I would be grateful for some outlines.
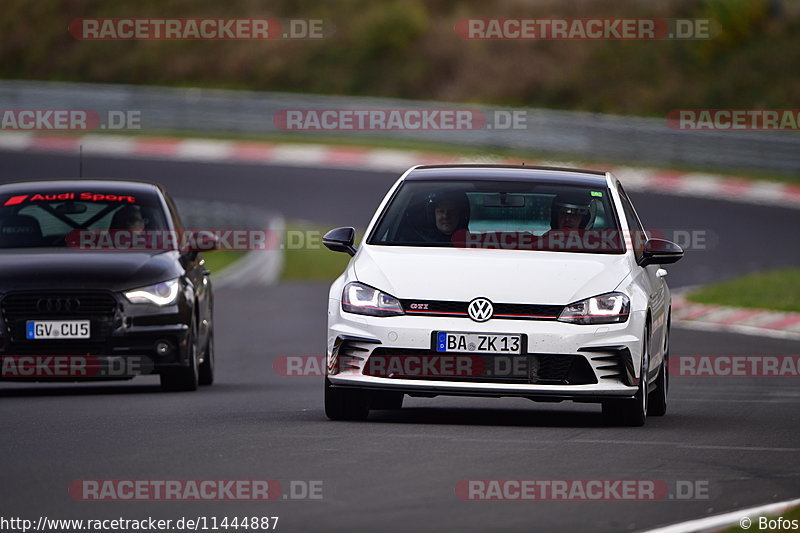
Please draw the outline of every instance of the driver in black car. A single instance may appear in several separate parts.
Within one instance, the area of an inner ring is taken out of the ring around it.
[[[140,231],[144,230],[148,221],[143,216],[139,208],[140,207],[130,205],[129,206],[125,206],[118,210],[114,215],[110,225],[111,229],[121,230]]]
[[[149,220],[143,216],[141,209],[137,206],[129,205],[121,208],[115,212],[110,225],[110,229],[112,234],[116,233],[114,242],[117,248],[127,250],[160,250],[165,244],[160,242],[157,235],[152,232],[145,231]]]

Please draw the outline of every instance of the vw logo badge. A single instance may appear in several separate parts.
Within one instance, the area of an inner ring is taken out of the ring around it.
[[[484,322],[490,319],[493,314],[493,304],[486,298],[480,297],[472,300],[468,306],[468,313],[471,319],[477,322]]]

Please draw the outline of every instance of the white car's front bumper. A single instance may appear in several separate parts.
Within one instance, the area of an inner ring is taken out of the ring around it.
[[[636,393],[641,366],[642,335],[644,330],[644,313],[632,313],[626,323],[602,325],[578,325],[553,321],[492,319],[481,324],[466,318],[417,316],[373,317],[342,312],[339,300],[329,300],[328,357],[328,379],[333,386],[399,391],[421,395],[518,396],[544,400],[572,399],[578,401],[601,401],[605,398],[631,397]],[[436,354],[432,349],[432,335],[434,331],[523,334],[527,339],[526,353],[533,355],[581,357],[586,360],[594,376],[595,383],[577,384],[557,384],[485,379],[451,379],[428,375],[406,379],[402,377],[381,377],[364,374],[368,359],[376,348],[383,352],[417,350],[429,357],[452,354]],[[346,370],[340,365],[344,359]]]

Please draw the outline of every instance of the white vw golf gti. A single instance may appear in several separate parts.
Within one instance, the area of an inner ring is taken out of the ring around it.
[[[527,398],[537,401],[601,402],[604,420],[609,424],[642,425],[648,415],[663,416],[667,409],[670,297],[662,265],[680,260],[684,251],[673,242],[649,238],[620,182],[610,173],[545,167],[483,165],[413,166],[398,179],[378,208],[358,249],[353,228],[336,228],[322,239],[327,248],[354,256],[343,274],[333,283],[329,294],[325,404],[327,417],[337,420],[366,419],[370,409],[400,409],[405,395],[420,397],[450,395]]]

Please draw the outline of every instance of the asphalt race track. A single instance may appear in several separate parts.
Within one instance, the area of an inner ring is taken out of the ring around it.
[[[521,399],[407,398],[403,410],[374,412],[367,423],[333,423],[323,416],[321,377],[281,377],[273,371],[273,360],[280,355],[321,355],[324,349],[327,283],[295,283],[216,291],[217,382],[194,393],[163,393],[152,376],[113,384],[0,384],[0,473],[0,515],[27,518],[147,518],[279,516],[278,530],[404,531],[485,530],[546,531],[634,531],[743,507],[797,497],[800,492],[800,432],[796,430],[800,392],[793,378],[672,378],[669,412],[665,418],[650,418],[644,428],[603,428],[598,405],[534,403]],[[164,183],[175,196],[254,204],[283,212],[286,218],[363,227],[395,175],[341,170],[94,158],[84,162],[84,176],[144,179]],[[632,195],[646,224],[652,228],[706,230],[712,244],[708,250],[694,250],[669,270],[672,288],[706,282],[760,269],[800,264],[797,210],[702,199],[637,193]],[[270,479],[280,481],[285,496],[302,496],[302,482],[322,482],[322,499],[279,498],[273,502],[79,502],[67,492],[71,482],[83,479]],[[455,492],[457,482],[472,479],[661,479],[677,497],[677,485],[707,488],[708,497],[644,502],[628,501],[599,502],[463,501]],[[797,355],[798,343],[793,341],[673,328],[672,355]],[[74,176],[78,165],[68,156],[0,152],[0,182]]]

